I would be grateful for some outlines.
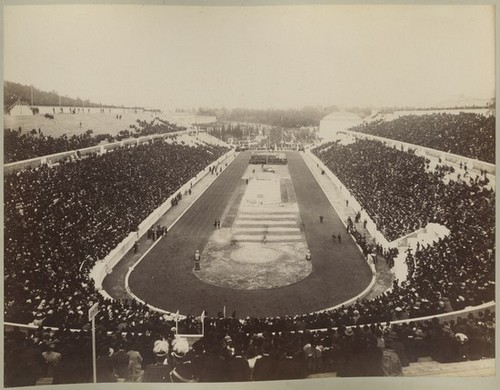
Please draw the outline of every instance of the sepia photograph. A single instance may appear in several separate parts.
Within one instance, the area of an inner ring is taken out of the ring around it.
[[[197,387],[266,388],[333,388],[470,387],[491,388],[496,378],[496,274],[496,3],[401,3],[397,4],[278,1],[169,1],[97,3],[62,1],[38,3],[2,1],[3,64],[3,228],[1,240],[3,264],[3,388],[46,386],[57,389],[73,385],[162,387],[190,383]]]

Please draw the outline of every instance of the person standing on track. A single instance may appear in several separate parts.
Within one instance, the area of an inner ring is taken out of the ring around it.
[[[338,240],[338,243],[341,244],[341,235],[339,232],[337,236]]]

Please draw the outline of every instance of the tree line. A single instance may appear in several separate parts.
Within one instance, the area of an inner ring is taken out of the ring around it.
[[[60,101],[63,106],[90,107],[120,108],[120,106],[112,105],[104,105],[79,98],[73,98],[66,96],[62,96],[55,91],[47,92],[31,86],[8,81],[4,81],[4,110],[6,110],[18,101],[28,104],[31,104],[31,95],[33,90],[33,105],[38,106],[59,106]],[[140,107],[130,107],[132,108],[143,109]]]

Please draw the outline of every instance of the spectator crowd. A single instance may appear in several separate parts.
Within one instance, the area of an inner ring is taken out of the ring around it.
[[[445,363],[494,357],[495,312],[486,310],[440,323],[437,318],[419,322],[406,322],[399,324],[377,323],[347,327],[343,326],[315,331],[266,331],[259,333],[250,330],[243,320],[219,317],[205,320],[205,334],[189,342],[185,336],[177,335],[174,328],[152,326],[150,330],[140,333],[107,332],[101,326],[97,330],[97,382],[143,382],[147,383],[170,382],[229,382],[303,379],[312,374],[335,371],[338,377],[403,376],[403,368],[423,357],[432,357],[435,361]],[[73,332],[66,328],[51,330],[40,327],[25,334],[16,328],[5,333],[5,383],[7,387],[33,385],[42,377],[52,378],[52,384],[87,383],[92,382],[91,336],[88,330]]]
[[[352,305],[328,311],[294,316],[238,319],[235,312],[230,319],[214,313],[204,319],[205,336],[191,346],[174,336],[175,320],[136,302],[107,301],[96,292],[88,273],[95,261],[104,257],[148,215],[187,181],[225,152],[224,148],[213,146],[191,147],[162,141],[119,149],[111,153],[63,163],[58,166],[27,170],[5,176],[5,320],[18,323],[32,323],[40,328],[27,334],[16,330],[5,334],[6,385],[27,385],[51,371],[55,383],[89,382],[92,378],[87,308],[99,301],[98,371],[99,381],[218,381],[298,379],[317,372],[336,371],[339,376],[401,375],[400,367],[422,356],[431,356],[438,361],[456,361],[494,356],[494,313],[487,311],[443,323],[436,319],[415,323],[410,319],[454,311],[494,300],[495,194],[478,180],[443,181],[443,170],[429,171],[429,161],[410,152],[389,148],[379,141],[360,140],[344,146],[334,142],[323,145],[313,151],[345,185],[388,239],[398,238],[431,222],[442,224],[450,230],[450,235],[432,246],[420,246],[409,256],[412,266],[408,278],[374,299],[358,301]],[[183,333],[198,333],[199,320],[189,315],[177,324]],[[396,320],[408,320],[401,325],[390,324]],[[45,326],[57,326],[59,330],[47,330]],[[68,328],[83,329],[73,334]]]
[[[375,222],[378,230],[382,232],[389,242],[425,226],[432,221],[446,226],[451,225],[463,226],[462,218],[474,218],[476,224],[486,228],[488,232],[485,242],[488,247],[492,247],[492,234],[494,227],[494,192],[482,185],[489,180],[485,177],[473,179],[445,182],[443,170],[430,171],[430,161],[424,157],[418,156],[411,149],[407,152],[385,146],[382,142],[358,139],[355,143],[344,146],[336,142],[325,144],[313,151],[348,189]]]
[[[459,112],[459,114],[441,113],[436,113],[424,115],[406,115],[390,121],[379,120],[371,123],[365,123],[350,129],[351,130],[431,148],[495,164],[495,117],[472,113]]]
[[[41,322],[56,326],[66,325],[79,327],[84,324],[88,303],[100,299],[88,274],[96,261],[104,258],[129,234],[136,231],[140,223],[152,212],[162,204],[184,184],[227,151],[226,148],[208,145],[195,147],[172,143],[160,139],[152,143],[144,144],[134,147],[124,147],[103,155],[96,155],[51,167],[43,166],[6,175],[4,183],[5,228],[4,232],[5,246],[4,260],[5,264],[5,320],[22,323]]]
[[[82,133],[74,134],[69,137],[65,134],[59,137],[54,137],[49,135],[45,135],[41,129],[28,131],[23,131],[22,128],[14,129],[5,128],[4,135],[4,163],[9,163],[62,152],[76,150],[97,145],[103,141],[112,142],[119,141],[125,138],[170,133],[186,129],[156,117],[150,122],[143,120],[137,120],[137,124],[130,125],[130,129],[121,130],[117,135],[105,134],[92,135],[94,130],[88,130]]]

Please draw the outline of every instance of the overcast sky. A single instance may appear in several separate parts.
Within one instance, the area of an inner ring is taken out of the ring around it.
[[[55,90],[64,95],[110,104],[136,105],[161,108],[190,107],[224,107],[284,108],[311,105],[424,105],[428,106],[461,97],[490,98],[494,96],[495,81],[494,10],[493,6],[338,6],[204,7],[155,6],[90,6],[9,6],[4,9],[4,79],[34,86],[44,90]]]

